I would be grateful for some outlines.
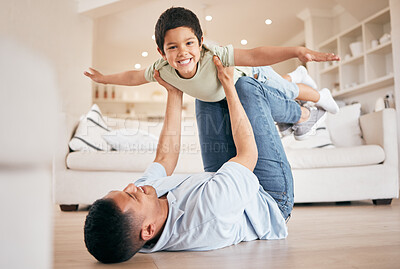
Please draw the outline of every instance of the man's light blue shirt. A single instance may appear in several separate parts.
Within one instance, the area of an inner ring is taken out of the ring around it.
[[[281,239],[287,237],[287,228],[283,217],[275,201],[259,184],[257,177],[247,168],[237,162],[227,162],[215,173],[206,172],[192,175],[175,175],[167,177],[164,167],[158,163],[152,163],[141,178],[134,183],[138,186],[149,185],[155,187],[158,197],[167,194],[169,212],[163,232],[156,244],[143,247],[140,252],[148,253],[162,250],[173,251],[189,250],[194,251],[202,251],[216,249],[239,243],[243,241],[249,241],[257,239]]]

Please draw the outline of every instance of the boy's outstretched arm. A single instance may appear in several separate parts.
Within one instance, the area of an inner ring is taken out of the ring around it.
[[[233,139],[236,147],[237,155],[230,160],[241,164],[250,170],[253,171],[258,159],[258,152],[252,127],[243,107],[240,101],[234,85],[233,72],[233,67],[224,67],[218,57],[214,55],[213,59],[218,72],[218,77],[224,88],[228,105]]]
[[[180,151],[181,129],[181,121],[182,107],[183,93],[179,90],[171,85],[162,80],[157,70],[156,69],[154,76],[158,83],[164,87],[165,87],[168,92],[167,105],[163,127],[161,131],[157,148],[156,156],[154,161],[162,164],[165,169],[168,176],[172,174],[177,164],[179,156]]]
[[[297,57],[300,61],[304,62],[315,61],[319,62],[322,61],[337,61],[341,58],[333,53],[325,53],[321,52],[313,51],[304,47],[259,47],[252,49],[234,49],[234,61],[236,66],[261,66],[270,65],[287,60],[293,58]]]
[[[145,79],[144,73],[145,75],[145,69],[141,70],[131,70],[119,73],[108,75],[104,75],[92,68],[89,68],[91,72],[85,71],[84,74],[85,75],[90,78],[94,81],[98,83],[109,84],[122,85],[131,86],[135,86],[144,84],[149,82]]]

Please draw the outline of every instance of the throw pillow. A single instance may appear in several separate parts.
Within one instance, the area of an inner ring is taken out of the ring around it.
[[[104,119],[98,106],[94,104],[89,112],[81,117],[79,124],[75,133],[73,137],[69,142],[69,146],[72,151],[106,151],[111,150],[111,148],[102,137],[102,135],[110,131]]]
[[[358,103],[342,107],[341,106],[339,113],[335,114],[328,114],[327,120],[327,124],[330,134],[332,140],[335,146],[342,147],[346,147],[364,145],[364,142],[362,138],[362,134],[359,123],[359,120],[361,112],[361,104]]]

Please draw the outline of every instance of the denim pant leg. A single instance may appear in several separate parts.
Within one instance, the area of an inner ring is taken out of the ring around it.
[[[299,88],[297,84],[292,82],[290,82],[285,79],[277,73],[276,73],[272,67],[268,66],[263,66],[259,67],[253,67],[252,69],[253,75],[256,74],[258,75],[257,81],[258,80],[263,83],[268,87],[276,88],[277,89],[282,92],[290,99],[295,99],[298,97],[299,93]]]
[[[294,201],[293,184],[293,179],[290,165],[287,159],[276,127],[274,121],[281,122],[296,122],[300,119],[301,113],[300,106],[293,100],[288,99],[285,94],[275,88],[269,87],[253,78],[249,77],[241,77],[236,84],[236,88],[240,99],[253,128],[259,154],[257,163],[254,172],[263,188],[275,199],[285,219],[289,216],[292,210]]]
[[[204,169],[207,172],[216,172],[224,163],[228,161],[236,155],[236,147],[235,147],[231,131],[231,127],[227,103],[225,99],[218,102],[206,102],[196,99],[196,118],[198,126],[199,137]]]

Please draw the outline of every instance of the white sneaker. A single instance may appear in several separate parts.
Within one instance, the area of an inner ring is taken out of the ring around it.
[[[310,110],[310,114],[308,120],[301,123],[294,124],[292,128],[294,131],[294,136],[296,140],[303,140],[307,138],[311,135],[315,135],[316,133],[317,128],[324,122],[326,118],[327,112],[321,108],[313,107],[305,107]]]
[[[277,123],[278,128],[280,133],[282,137],[284,137],[293,133],[293,128],[292,130],[293,124],[289,123]]]

